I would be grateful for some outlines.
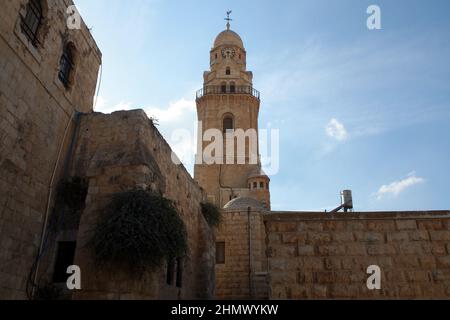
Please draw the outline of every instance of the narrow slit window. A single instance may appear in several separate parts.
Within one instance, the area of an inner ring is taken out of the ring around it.
[[[171,260],[167,262],[167,270],[166,281],[167,285],[173,285],[174,279],[175,266],[175,262],[172,258]]]
[[[225,264],[225,242],[217,242],[216,245],[216,264]]]
[[[177,272],[176,281],[176,285],[178,288],[182,288],[183,278],[183,274],[184,264],[183,266],[184,261],[182,258],[178,258],[177,261]]]

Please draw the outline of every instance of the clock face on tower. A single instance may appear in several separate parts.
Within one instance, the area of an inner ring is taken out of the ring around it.
[[[231,57],[229,58],[234,58],[234,57],[236,53],[234,49],[232,48],[225,48],[223,49],[222,50],[222,55],[224,58]]]

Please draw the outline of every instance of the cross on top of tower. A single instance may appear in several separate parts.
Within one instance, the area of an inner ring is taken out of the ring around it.
[[[232,21],[234,20],[230,18],[230,16],[232,12],[233,11],[227,11],[226,14],[227,14],[227,18],[223,19],[227,21],[227,30],[230,30],[230,21]]]

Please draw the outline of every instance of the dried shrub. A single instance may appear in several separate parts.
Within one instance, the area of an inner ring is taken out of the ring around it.
[[[119,265],[126,265],[136,272],[143,271],[147,268],[154,269],[160,266],[165,258],[168,261],[186,255],[188,250],[186,227],[171,201],[159,195],[152,194],[141,190],[136,190],[115,195],[104,213],[99,219],[94,231],[94,235],[91,242],[98,262],[103,263],[115,263]]]
[[[201,203],[202,214],[207,222],[211,227],[218,227],[222,221],[222,215],[221,210],[217,206],[213,204],[208,202],[203,202],[205,203]]]

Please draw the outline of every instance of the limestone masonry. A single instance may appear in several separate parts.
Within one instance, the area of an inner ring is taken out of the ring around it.
[[[249,140],[245,140],[246,155],[235,154],[223,164],[197,163],[193,178],[182,165],[174,163],[172,150],[143,110],[113,112],[109,115],[94,112],[93,105],[102,56],[85,23],[79,29],[69,30],[66,24],[68,7],[73,4],[71,0],[14,0],[2,2],[0,13],[0,299],[246,299],[450,299],[450,211],[347,213],[271,212],[270,179],[262,170],[258,144],[252,154]],[[189,250],[186,256],[173,265],[166,261],[157,269],[138,276],[112,266],[99,266],[89,245],[95,223],[115,194],[136,189],[152,191],[172,200],[186,227]],[[253,86],[253,73],[246,68],[248,55],[241,37],[228,26],[216,37],[209,55],[211,68],[203,74],[204,84],[196,96],[198,118],[202,134],[213,128],[225,134],[231,130],[257,131],[262,96]],[[75,178],[82,186],[82,204],[73,211],[57,202],[59,183]],[[224,219],[218,228],[210,227],[202,213],[201,203],[208,201],[220,207]],[[78,265],[82,271],[82,289],[71,291],[67,289],[65,271],[69,265]],[[374,265],[381,269],[381,290],[369,290],[367,268]],[[200,154],[209,146],[206,142],[198,148]]]

